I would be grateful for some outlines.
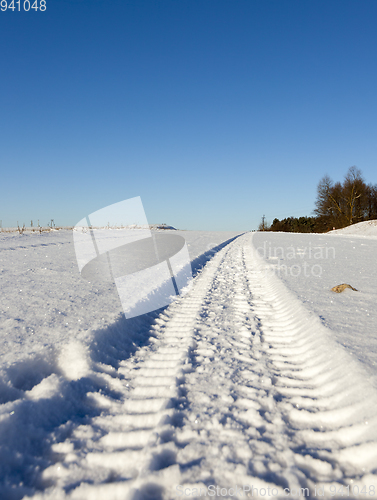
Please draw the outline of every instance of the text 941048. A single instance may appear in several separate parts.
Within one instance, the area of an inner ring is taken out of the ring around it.
[[[31,10],[38,11],[46,11],[47,6],[46,4],[46,0],[13,0],[9,1],[5,0],[0,0],[0,8],[3,12],[7,10],[16,11],[33,11]]]

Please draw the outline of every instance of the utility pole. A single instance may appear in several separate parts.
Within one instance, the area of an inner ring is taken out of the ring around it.
[[[263,215],[262,218],[262,230],[265,231],[265,215]]]

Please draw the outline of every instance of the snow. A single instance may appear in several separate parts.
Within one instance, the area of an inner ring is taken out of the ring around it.
[[[79,275],[70,231],[18,235],[10,233],[0,234],[1,268],[0,499],[167,499],[217,495],[223,498],[278,498],[304,496],[338,497],[371,498],[377,493],[377,414],[376,265],[376,225],[361,223],[351,235],[349,229],[325,234],[250,233],[246,234],[174,231],[186,238],[195,279],[186,294],[160,310],[126,320],[113,282],[87,282]],[[339,283],[349,283],[358,290],[334,294],[330,289]]]
[[[368,220],[370,221],[365,221],[351,225],[341,229],[331,231],[328,233],[333,235],[338,234],[344,236],[346,235],[372,238],[377,238],[377,220]]]
[[[376,285],[377,281],[376,257],[377,253],[377,239],[345,236],[340,232],[337,236],[283,233],[266,234],[259,233],[255,235],[254,243],[260,254],[265,255],[268,266],[265,271],[275,273],[303,304],[320,318],[323,325],[331,331],[331,335],[361,362],[369,372],[369,376],[377,387],[377,355],[376,314],[375,305],[377,301]],[[339,294],[331,292],[331,288],[342,283],[349,284],[358,290],[357,292],[347,289]]]
[[[90,343],[93,333],[111,325],[120,327],[125,323],[118,294],[114,283],[110,281],[98,281],[91,283],[81,278],[78,269],[73,243],[73,231],[53,231],[51,232],[22,234],[0,233],[1,305],[1,324],[0,351],[2,355],[2,366],[24,358],[28,359],[42,351],[45,359],[50,359],[53,354],[47,355],[46,350],[51,351],[74,339]],[[194,273],[198,272],[220,244],[239,233],[215,232],[173,232],[186,238]],[[113,230],[116,237],[119,231]]]

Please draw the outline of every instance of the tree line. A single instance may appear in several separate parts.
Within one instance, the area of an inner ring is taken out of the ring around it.
[[[280,220],[275,218],[270,226],[267,226],[264,221],[259,225],[259,230],[264,230],[294,232],[325,232],[335,228],[336,230],[358,222],[369,220],[377,219],[377,185],[367,184],[364,180],[362,173],[357,167],[353,166],[348,169],[344,179],[343,183],[339,182],[334,183],[330,177],[326,174],[319,182],[317,188],[317,195],[314,212],[315,215],[311,217],[291,217]]]

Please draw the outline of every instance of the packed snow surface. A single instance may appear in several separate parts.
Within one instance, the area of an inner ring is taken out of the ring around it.
[[[341,233],[320,235],[269,233],[254,234],[181,232],[188,243],[194,279],[186,294],[165,308],[126,321],[113,283],[87,283],[78,273],[70,231],[30,235],[0,234],[1,289],[0,482],[0,499],[151,499],[155,500],[197,497],[244,498],[283,498],[304,496],[314,498],[374,498],[377,494],[377,412],[376,270],[377,240],[369,234],[362,239]],[[331,287],[347,282],[359,291],[332,292]]]

